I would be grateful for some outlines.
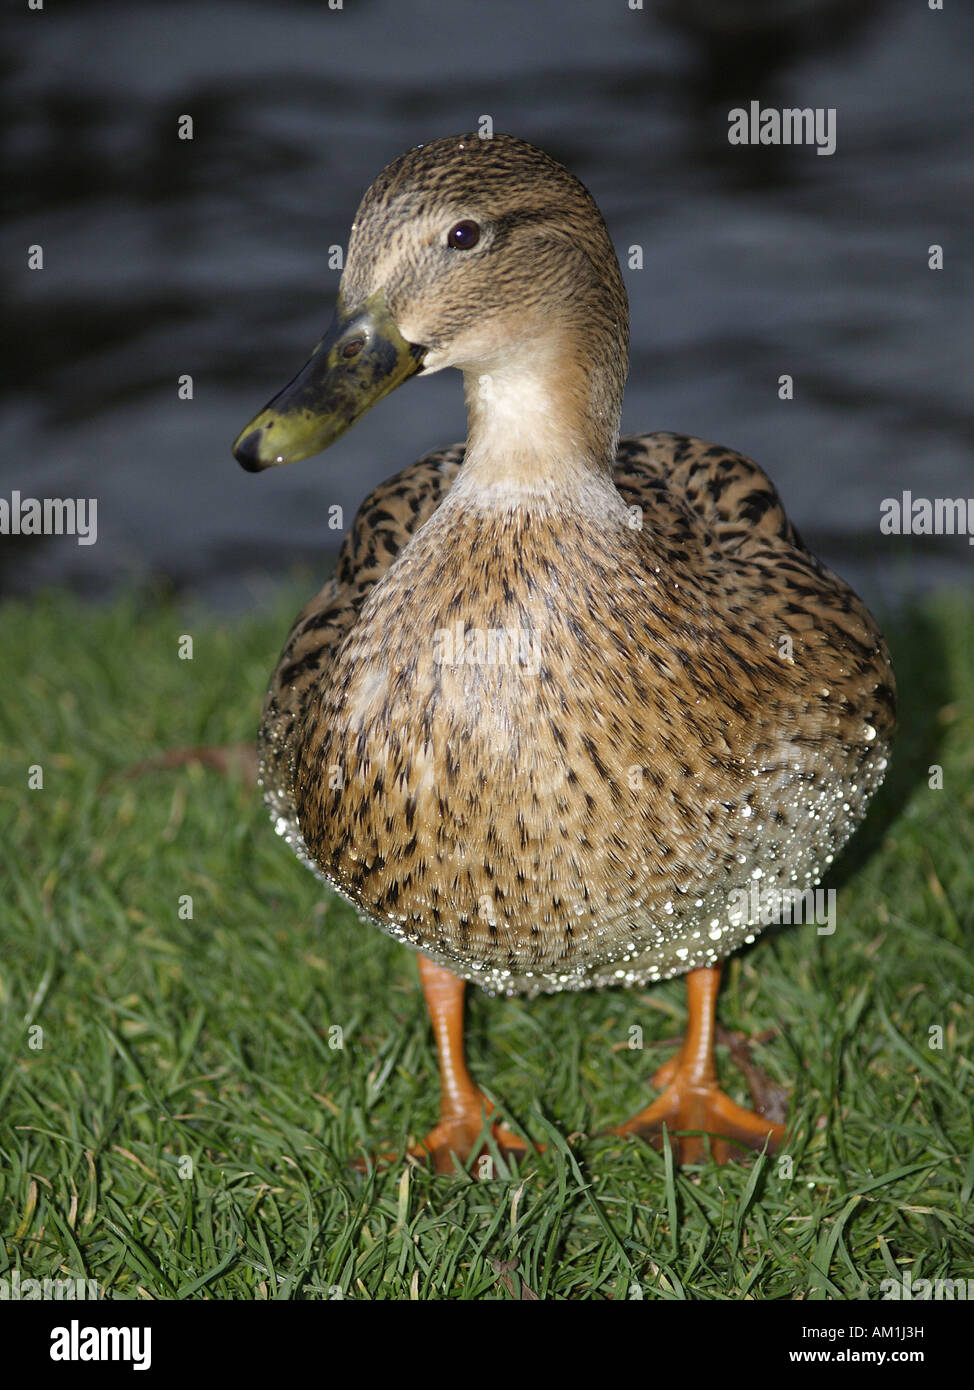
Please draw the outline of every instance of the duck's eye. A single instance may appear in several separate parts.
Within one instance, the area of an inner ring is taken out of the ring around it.
[[[465,220],[456,224],[449,232],[447,238],[447,243],[450,248],[463,250],[470,249],[476,246],[480,237],[480,227],[475,221]]]
[[[364,345],[364,340],[360,338],[356,338],[348,341],[341,347],[341,357],[348,359],[357,356],[361,351]]]

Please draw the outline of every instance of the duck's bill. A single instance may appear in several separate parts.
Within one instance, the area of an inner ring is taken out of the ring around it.
[[[374,404],[421,368],[425,348],[406,342],[399,333],[385,305],[384,294],[380,290],[351,314],[339,306],[332,326],[301,371],[238,436],[232,449],[236,459],[250,472],[304,459],[329,447]]]

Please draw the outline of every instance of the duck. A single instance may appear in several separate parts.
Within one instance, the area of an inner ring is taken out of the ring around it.
[[[785,1119],[736,1103],[721,1086],[714,1056],[722,963],[776,920],[774,905],[806,902],[883,782],[895,724],[895,684],[888,649],[873,617],[851,588],[807,550],[767,474],[741,453],[691,436],[666,432],[619,437],[629,363],[629,310],[624,281],[605,221],[587,188],[552,156],[514,135],[439,137],[394,159],[367,189],[353,221],[332,325],[301,370],[237,436],[234,456],[253,473],[326,451],[367,411],[402,383],[453,367],[462,373],[468,424],[466,441],[422,457],[369,493],[345,536],[334,573],[297,616],[271,680],[257,738],[260,782],[275,829],[299,859],[354,907],[359,916],[416,953],[440,1068],[440,1117],[404,1156],[447,1173],[481,1153],[488,1134],[504,1158],[522,1159],[532,1145],[506,1125],[468,1068],[464,1044],[464,991],[473,983],[492,996],[531,996],[686,979],[687,1025],[682,1045],[652,1079],[659,1094],[610,1133],[671,1145],[676,1162],[725,1161],[781,1148]]]

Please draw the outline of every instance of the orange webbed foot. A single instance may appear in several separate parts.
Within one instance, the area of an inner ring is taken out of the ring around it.
[[[622,1125],[614,1127],[610,1132],[619,1135],[634,1134],[649,1141],[657,1148],[662,1148],[664,1124],[671,1142],[677,1162],[683,1164],[705,1161],[707,1157],[707,1135],[711,1135],[710,1148],[714,1161],[723,1164],[749,1150],[776,1152],[785,1137],[785,1127],[735,1103],[714,1081],[708,1084],[698,1084],[688,1080],[684,1071],[677,1066],[674,1078],[650,1105]]]
[[[409,1147],[405,1153],[383,1153],[372,1162],[386,1168],[404,1159],[432,1164],[436,1173],[453,1174],[457,1160],[464,1166],[475,1156],[475,1175],[485,1178],[493,1176],[492,1165],[482,1161],[494,1157],[484,1139],[487,1131],[501,1158],[522,1158],[532,1151],[542,1152],[542,1146],[530,1144],[492,1118],[495,1108],[473,1080],[466,1064],[463,1031],[463,1005],[465,982],[420,953],[419,971],[437,1045],[441,1087],[440,1120],[420,1142]],[[368,1169],[370,1161],[362,1157],[353,1164],[362,1172]]]
[[[709,1134],[712,1159],[722,1165],[746,1150],[776,1152],[785,1138],[785,1127],[770,1115],[738,1105],[719,1087],[713,1049],[718,1031],[715,1016],[720,967],[696,969],[687,975],[688,1025],[682,1048],[655,1073],[652,1084],[663,1091],[649,1106],[609,1132],[619,1135],[636,1134],[661,1149],[665,1130],[678,1163],[695,1163],[707,1159]],[[755,1102],[784,1118],[784,1093],[750,1061],[750,1048],[736,1035],[724,1034],[731,1046],[732,1055],[744,1071]]]
[[[479,1178],[493,1177],[492,1163],[483,1163],[484,1159],[493,1160],[493,1153],[485,1138],[486,1131],[502,1159],[521,1160],[530,1153],[543,1151],[543,1146],[529,1143],[514,1133],[499,1121],[489,1122],[495,1107],[478,1091],[475,1104],[473,1097],[469,1107],[451,1114],[442,1115],[438,1123],[418,1142],[401,1152],[385,1152],[371,1161],[378,1167],[389,1167],[405,1160],[423,1164],[432,1164],[434,1173],[452,1175],[456,1170],[456,1163],[464,1166],[474,1157],[473,1173]],[[370,1161],[361,1157],[353,1165],[361,1171],[366,1171]]]

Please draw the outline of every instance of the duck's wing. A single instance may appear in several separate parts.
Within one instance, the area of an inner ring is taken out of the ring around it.
[[[651,514],[654,509],[688,506],[710,533],[710,539],[725,554],[747,559],[773,551],[776,555],[795,547],[817,572],[825,568],[807,551],[795,527],[790,523],[773,483],[756,463],[729,448],[690,436],[659,431],[650,435],[621,437],[618,445],[615,473],[616,485],[628,505],[640,507]]]
[[[627,505],[641,508],[651,527],[658,516],[664,531],[682,512],[712,574],[720,580],[724,612],[736,622],[760,623],[770,630],[780,621],[779,632],[804,635],[807,653],[817,652],[817,669],[831,676],[837,703],[851,718],[867,718],[883,736],[889,736],[895,724],[896,700],[894,679],[887,646],[871,614],[850,586],[809,551],[786,513],[774,485],[757,464],[733,450],[690,436],[663,432],[621,438],[618,447],[614,482]]]
[[[303,608],[291,630],[270,682],[262,716],[258,750],[260,775],[267,800],[295,834],[299,834],[293,802],[293,733],[296,723],[304,718],[318,683],[318,674],[329,662],[352,627],[372,587],[384,575],[408,541],[438,507],[450,489],[464,457],[464,446],[459,445],[428,455],[380,485],[362,503],[340,549],[335,574]]]

